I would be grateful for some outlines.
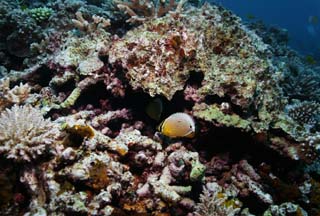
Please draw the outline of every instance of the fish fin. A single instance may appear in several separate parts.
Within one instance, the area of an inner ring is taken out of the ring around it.
[[[185,135],[184,137],[189,138],[194,138],[196,133],[194,132],[196,131],[191,131],[191,132]]]
[[[160,132],[162,132],[162,128],[164,121],[163,121],[157,126],[157,130]]]

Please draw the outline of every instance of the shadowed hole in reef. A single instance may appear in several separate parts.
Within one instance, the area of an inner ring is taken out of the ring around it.
[[[201,87],[201,84],[204,78],[204,76],[203,72],[193,71],[192,72],[191,70],[190,75],[186,83],[186,85],[189,85],[194,86],[198,88]]]
[[[51,81],[54,74],[54,70],[52,70],[45,66],[42,66],[34,72],[27,76],[28,83],[32,85],[41,85],[39,86],[44,87],[48,86],[50,81]],[[15,81],[17,82],[10,82],[10,88],[12,88],[16,85],[20,85],[18,84],[22,81],[20,80]]]
[[[105,99],[111,99],[112,95],[106,90],[106,87],[103,82],[98,82],[98,83],[94,85],[89,87],[82,92],[80,96],[77,100],[74,106],[77,108],[78,108],[81,106],[85,105],[85,106],[90,104],[94,106],[94,107],[98,107],[100,106],[99,101]]]
[[[50,81],[51,81],[54,74],[54,70],[52,70],[45,66],[43,66],[36,71],[38,72],[34,74],[34,76],[29,79],[32,80],[37,80],[35,81],[38,85],[39,84],[42,86],[48,86]]]
[[[0,157],[0,162],[1,166],[0,171],[0,189],[1,187],[0,196],[0,209],[1,207],[0,214],[2,215],[4,207],[11,204],[16,205],[15,209],[11,209],[10,211],[3,215],[18,215],[18,213],[14,213],[19,211],[28,207],[31,201],[31,197],[29,194],[28,189],[20,180],[21,173],[23,168],[23,166],[17,164],[4,158]]]
[[[96,107],[100,107],[99,100],[107,99],[111,106],[111,110],[103,110],[104,114],[108,111],[115,110],[119,110],[125,108],[129,110],[132,115],[134,121],[144,121],[145,125],[155,129],[159,123],[158,121],[152,119],[147,115],[146,110],[148,103],[154,99],[147,94],[141,91],[135,91],[128,87],[124,97],[114,97],[110,92],[106,90],[106,87],[102,81],[96,84],[83,91],[79,98],[78,98],[74,107],[77,108],[90,104]],[[118,131],[121,127],[122,123],[126,122],[127,120],[116,119],[109,122],[107,126],[113,131]],[[168,101],[163,97],[159,97],[163,103],[163,107],[165,108],[167,107]]]
[[[292,184],[290,181],[289,171],[294,167],[298,167],[298,163],[280,155],[279,153],[267,147],[265,143],[259,143],[255,141],[252,135],[235,128],[227,128],[223,127],[219,128],[213,127],[205,134],[200,135],[194,146],[201,155],[208,161],[210,161],[212,157],[229,153],[229,166],[237,163],[241,160],[246,159],[249,164],[253,166],[257,173],[261,174],[261,164],[265,163],[269,165],[272,173],[288,185]],[[249,208],[251,213],[260,215],[265,211],[268,206],[262,203],[257,204],[257,198],[252,195],[241,199],[245,207]],[[266,187],[264,191],[271,194],[273,197],[277,197],[277,192],[274,188]],[[261,175],[262,179],[258,182],[262,184],[268,183],[267,175],[265,176]],[[222,172],[221,175],[214,176],[219,180],[222,176]],[[281,201],[293,201],[288,198],[285,200]],[[270,185],[270,183],[266,185]]]
[[[57,92],[68,92],[72,93],[71,92],[75,87],[75,82],[74,80],[70,80],[68,81],[62,85],[58,86],[52,86],[53,89]]]
[[[96,107],[99,107],[99,100],[104,99],[109,99],[113,110],[124,108],[129,108],[132,112],[134,120],[140,120],[147,124],[155,128],[162,120],[173,113],[178,112],[183,112],[185,108],[191,110],[193,105],[189,102],[184,100],[184,96],[183,91],[178,91],[174,96],[170,102],[164,97],[159,95],[152,97],[148,94],[143,92],[140,90],[134,90],[130,87],[126,88],[125,98],[118,97],[114,97],[111,93],[107,91],[105,86],[102,81],[84,90],[76,102],[75,107],[78,108],[84,105],[91,104]],[[156,98],[160,98],[163,108],[160,119],[159,121],[154,120],[148,116],[146,112],[146,108],[151,101]],[[188,81],[188,83],[200,85],[203,78],[203,73],[199,72],[192,72]],[[122,126],[115,123],[116,122],[111,122],[111,128],[118,129]]]

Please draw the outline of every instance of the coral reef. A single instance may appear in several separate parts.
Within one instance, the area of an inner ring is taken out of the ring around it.
[[[0,162],[3,166],[0,170],[0,215],[174,215],[178,216],[235,215],[306,215],[317,216],[320,212],[319,151],[320,147],[319,122],[319,74],[317,65],[308,65],[304,57],[287,47],[288,34],[285,30],[266,26],[261,23],[245,26],[238,17],[222,7],[206,3],[199,7],[199,1],[150,0],[106,1],[55,0],[51,1],[27,1],[24,9],[14,1],[0,1]],[[169,137],[157,130],[159,123],[176,112],[184,113],[195,120],[195,134],[191,137]],[[155,99],[161,104],[159,119],[150,117],[146,112],[149,103]]]

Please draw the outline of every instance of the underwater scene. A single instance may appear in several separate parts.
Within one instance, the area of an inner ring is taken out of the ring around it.
[[[320,1],[271,0],[28,0],[0,0],[0,216],[309,216],[320,216]]]

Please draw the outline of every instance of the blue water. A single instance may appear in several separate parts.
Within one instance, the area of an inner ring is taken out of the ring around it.
[[[243,20],[252,21],[262,20],[266,24],[278,26],[287,29],[289,32],[289,45],[296,50],[305,55],[311,55],[317,58],[320,58],[320,21],[317,23],[313,23],[309,22],[309,16],[315,16],[320,18],[320,0],[307,0],[303,1],[293,0],[213,0],[216,2],[224,6],[243,18]],[[247,19],[248,15],[253,15],[256,19]]]

